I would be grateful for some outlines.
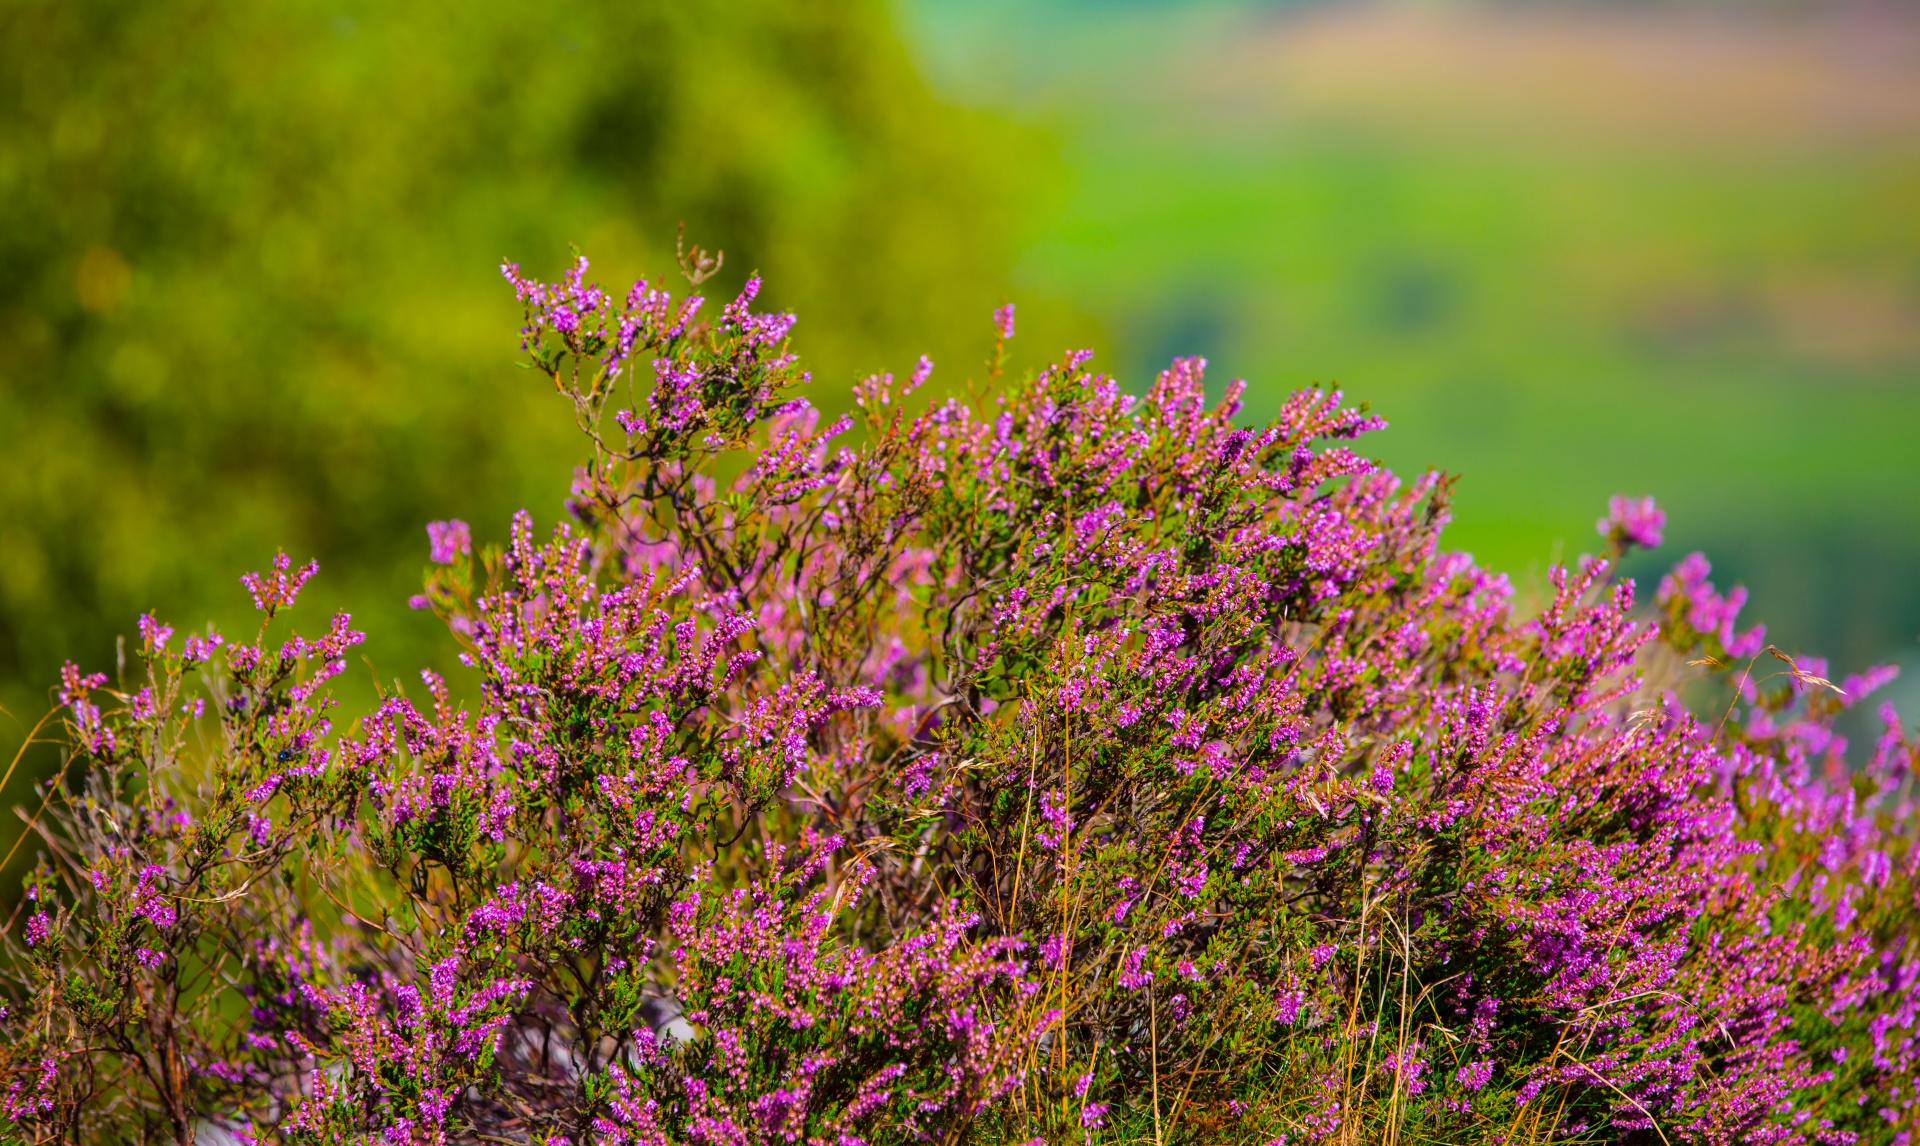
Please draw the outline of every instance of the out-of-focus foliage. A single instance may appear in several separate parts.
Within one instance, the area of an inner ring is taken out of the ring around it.
[[[152,606],[194,623],[227,614],[231,570],[254,566],[276,545],[320,557],[332,583],[327,604],[349,600],[388,637],[368,653],[387,674],[424,656],[432,627],[402,619],[423,553],[419,522],[456,513],[495,522],[523,503],[546,515],[571,458],[571,428],[510,370],[512,305],[498,290],[498,256],[537,250],[559,266],[570,242],[593,246],[620,273],[671,266],[675,224],[728,257],[716,288],[733,288],[758,266],[809,319],[796,336],[817,370],[840,376],[939,345],[904,344],[902,333],[954,330],[998,300],[1013,233],[1004,170],[1033,181],[1032,146],[986,119],[939,105],[923,87],[882,3],[596,2],[530,9],[498,0],[232,4],[190,0],[24,0],[0,8],[0,435],[0,696],[36,711],[61,656],[109,662],[123,619]]]
[[[1402,471],[1440,464],[1461,474],[1452,544],[1513,575],[1524,599],[1545,599],[1545,554],[1590,548],[1591,506],[1618,489],[1657,494],[1672,514],[1672,542],[1709,553],[1723,574],[1748,584],[1783,648],[1817,650],[1851,670],[1885,657],[1903,660],[1902,704],[1920,694],[1920,377],[1920,10],[1910,3],[1838,4],[1518,0],[1299,4],[1270,0],[910,0],[903,8],[942,91],[1061,125],[1074,192],[1023,259],[1018,288],[1068,297],[1113,333],[1100,349],[1137,375],[1180,355],[1206,353],[1212,379],[1249,378],[1248,414],[1266,417],[1298,386],[1330,381],[1396,415],[1373,449]],[[1641,557],[1629,573],[1649,581],[1660,570]],[[1858,746],[1875,734],[1866,721],[1849,729]]]

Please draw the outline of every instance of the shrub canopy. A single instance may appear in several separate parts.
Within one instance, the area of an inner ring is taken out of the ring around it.
[[[1913,745],[1892,713],[1866,767],[1850,770],[1831,718],[1887,674],[1834,684],[1743,630],[1697,554],[1662,581],[1649,612],[1610,570],[1627,546],[1659,543],[1654,505],[1621,499],[1601,524],[1609,554],[1552,572],[1553,600],[1521,617],[1505,580],[1438,548],[1448,484],[1431,475],[1405,485],[1347,444],[1381,423],[1327,392],[1301,392],[1264,428],[1236,424],[1237,386],[1210,402],[1198,360],[1178,361],[1136,398],[1075,353],[1016,382],[1001,380],[1014,313],[1001,310],[986,399],[915,403],[932,363],[857,387],[857,415],[825,425],[802,398],[787,314],[754,312],[757,279],[718,312],[643,281],[622,297],[589,283],[584,259],[558,284],[506,272],[527,312],[523,345],[590,443],[564,526],[541,538],[523,513],[506,548],[475,551],[464,523],[434,523],[424,607],[447,619],[478,696],[462,706],[436,675],[340,729],[325,687],[360,636],[341,614],[316,638],[285,634],[281,617],[314,569],[282,558],[245,581],[262,618],[249,634],[175,633],[150,616],[124,682],[67,668],[62,695],[70,755],[39,816],[43,856],[14,927],[3,1055],[11,1132],[27,1140],[203,1139],[216,1126],[263,1141],[645,1143],[1485,1141],[1903,1142],[1916,1124]],[[1673,692],[1685,680],[1713,704],[1696,717]]]

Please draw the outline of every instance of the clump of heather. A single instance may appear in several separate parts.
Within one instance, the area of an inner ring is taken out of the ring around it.
[[[1600,555],[1552,572],[1550,601],[1521,611],[1506,580],[1440,548],[1448,484],[1433,474],[1404,484],[1348,444],[1381,423],[1324,391],[1297,393],[1264,428],[1237,423],[1239,384],[1209,401],[1199,360],[1180,360],[1136,397],[1076,353],[1018,380],[1002,379],[1015,312],[998,310],[987,403],[914,400],[933,364],[861,382],[853,414],[823,425],[787,343],[794,316],[753,311],[758,280],[716,313],[644,281],[620,298],[588,282],[584,259],[558,284],[505,274],[527,309],[522,349],[575,413],[589,452],[551,534],[519,515],[504,546],[477,545],[464,522],[433,522],[422,607],[445,618],[469,677],[457,689],[431,675],[347,723],[325,689],[361,635],[340,615],[316,638],[287,633],[283,616],[314,569],[282,558],[245,582],[262,614],[255,634],[183,636],[145,617],[134,672],[63,676],[66,768],[29,809],[41,858],[9,930],[0,1128],[16,1140],[584,1144],[1588,1141],[1906,1143],[1917,1124],[1914,743],[1892,711],[1865,767],[1851,767],[1832,721],[1891,674],[1844,679],[1769,646],[1694,554],[1643,600],[1613,569],[1628,548],[1658,546],[1665,519],[1650,499],[1614,499]]]

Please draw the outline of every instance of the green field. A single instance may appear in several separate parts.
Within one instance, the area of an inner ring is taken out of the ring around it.
[[[1052,320],[1035,337],[1090,335],[1135,388],[1172,353],[1205,353],[1217,379],[1245,376],[1255,417],[1297,386],[1334,381],[1392,421],[1373,449],[1403,471],[1435,466],[1462,474],[1452,542],[1536,588],[1547,561],[1596,548],[1593,522],[1612,492],[1655,493],[1671,513],[1665,561],[1698,547],[1754,591],[1754,610],[1788,646],[1833,654],[1837,668],[1913,653],[1920,628],[1920,123],[1920,98],[1906,74],[1920,40],[1907,24],[1879,34],[1880,50],[1853,67],[1856,30],[1659,10],[1635,14],[1360,8],[1267,12],[1231,5],[1049,6],[1017,17],[926,0],[912,11],[921,46],[950,97],[1014,110],[1058,132],[1074,187],[1021,263],[1019,285]]]

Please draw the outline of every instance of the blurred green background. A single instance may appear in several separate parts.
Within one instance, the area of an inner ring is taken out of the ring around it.
[[[513,363],[518,314],[494,267],[503,255],[550,276],[578,243],[608,283],[670,271],[674,224],[728,255],[716,294],[763,270],[771,303],[800,311],[796,340],[830,406],[853,377],[932,353],[949,385],[981,359],[989,307],[1019,301],[1023,356],[1091,344],[1136,392],[1172,353],[1205,353],[1217,382],[1245,376],[1256,418],[1294,387],[1334,381],[1393,421],[1371,445],[1396,467],[1463,473],[1452,540],[1536,593],[1547,562],[1597,547],[1592,524],[1610,493],[1655,493],[1671,512],[1667,548],[1633,567],[1645,579],[1690,548],[1704,548],[1785,646],[1831,653],[1838,671],[1920,651],[1920,12],[1894,4],[1251,3],[1222,0],[908,0],[505,3],[146,0],[4,0],[0,24],[0,700],[31,721],[62,658],[108,667],[136,612],[153,607],[182,625],[245,621],[237,577],[283,547],[323,563],[308,615],[346,606],[374,633],[365,654],[389,678],[445,656],[437,625],[403,607],[425,560],[424,520],[462,515],[490,540],[521,505],[552,521],[576,454],[567,412]]]
[[[1209,356],[1214,380],[1249,379],[1249,416],[1267,415],[1291,388],[1332,381],[1392,421],[1371,446],[1402,472],[1437,466],[1462,475],[1450,539],[1537,597],[1549,562],[1598,549],[1594,523],[1610,493],[1656,494],[1670,513],[1666,547],[1629,565],[1645,587],[1689,548],[1705,550],[1721,579],[1751,586],[1750,610],[1785,648],[1830,654],[1841,671],[1886,658],[1905,662],[1906,710],[1920,710],[1920,210],[1920,8],[1896,3],[1276,3],[911,0],[907,19],[939,92],[1047,128],[1062,140],[1068,199],[1022,256],[1014,293],[1066,300],[1099,324],[1108,361],[1137,382],[1175,352]]]
[[[729,297],[755,267],[767,274],[766,302],[800,311],[799,346],[831,386],[923,351],[976,358],[1050,168],[1048,142],[1004,117],[936,101],[885,0],[599,0],[534,7],[495,0],[267,0],[8,0],[0,6],[0,697],[29,724],[42,710],[62,658],[111,669],[116,639],[149,607],[182,626],[249,624],[251,609],[235,578],[285,548],[323,566],[303,616],[345,606],[373,636],[361,650],[383,677],[403,676],[448,654],[439,624],[404,607],[425,566],[427,519],[464,516],[482,540],[500,540],[516,507],[554,521],[580,451],[568,408],[516,363],[519,310],[496,268],[504,256],[545,277],[557,276],[577,243],[606,283],[673,271],[675,225],[727,262],[707,291]],[[348,686],[366,696],[372,676],[356,662]]]

